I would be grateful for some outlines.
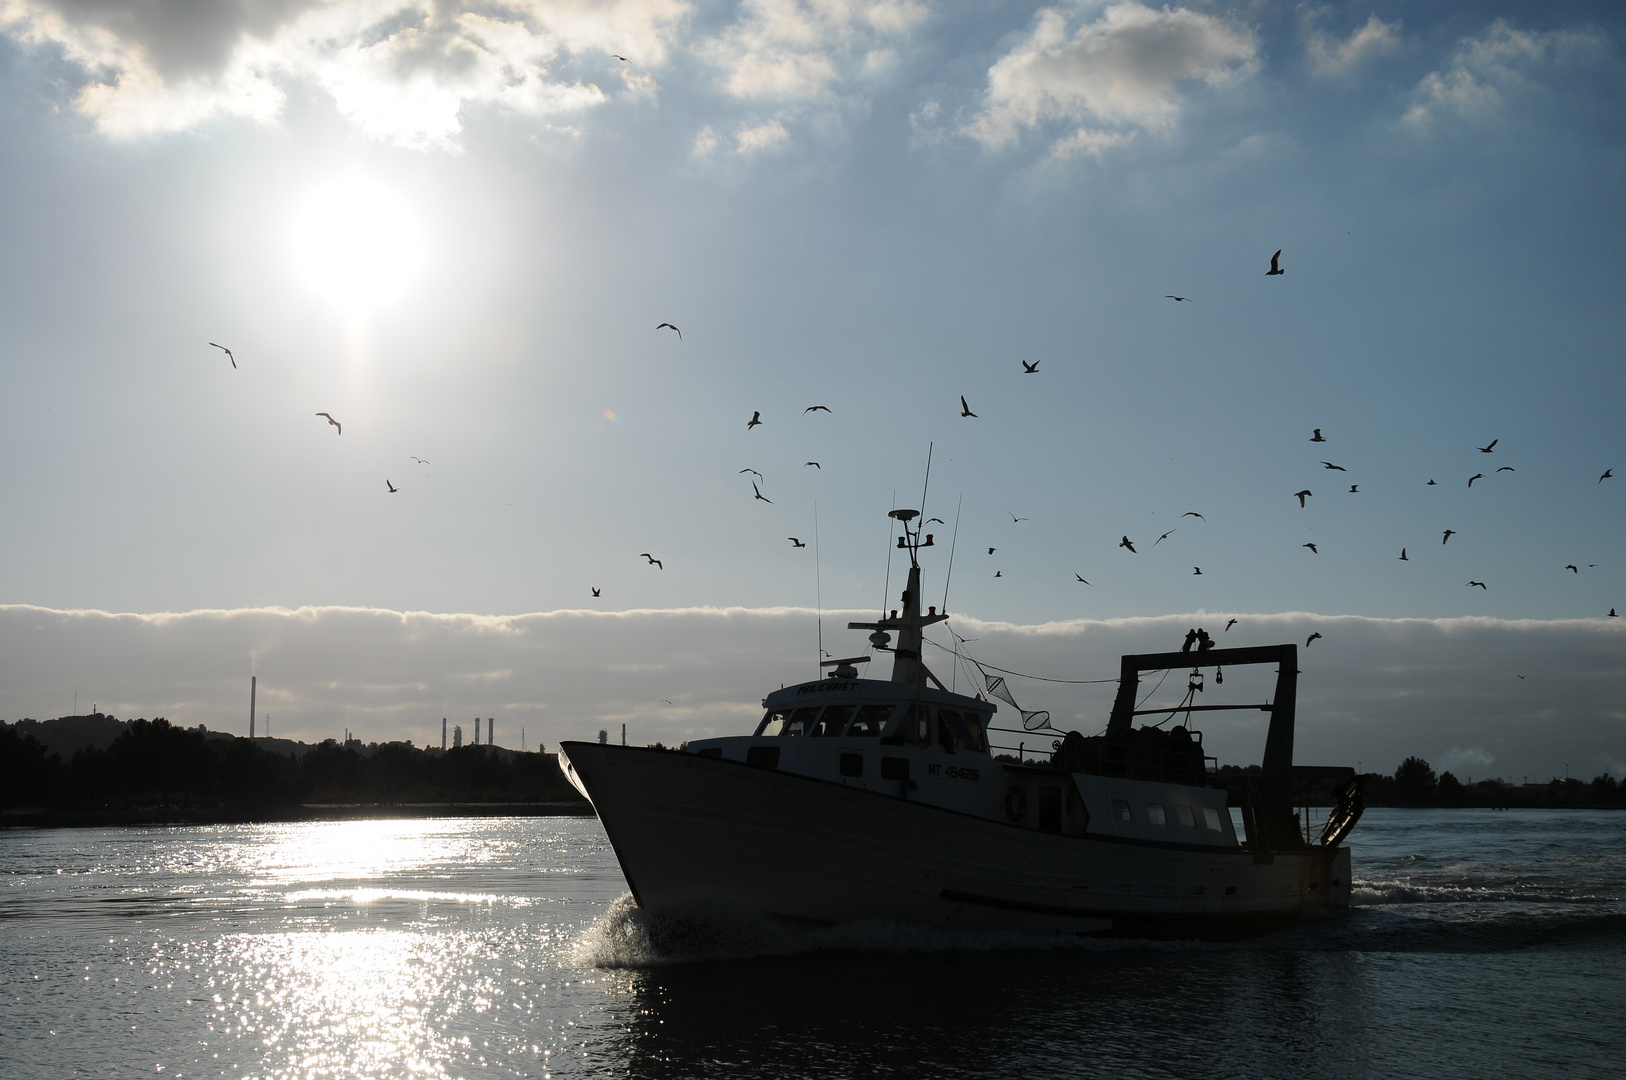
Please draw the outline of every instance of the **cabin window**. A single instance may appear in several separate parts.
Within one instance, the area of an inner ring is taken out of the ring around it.
[[[1113,816],[1116,820],[1124,822],[1130,822],[1133,820],[1130,805],[1127,800],[1113,799],[1111,801]]]
[[[1203,811],[1205,824],[1208,829],[1215,832],[1222,832],[1221,820],[1218,811],[1212,807],[1204,807]]]
[[[972,752],[986,754],[988,750],[982,717],[974,713],[967,713],[963,714],[965,724],[963,742],[965,749]]]
[[[755,734],[762,737],[779,735],[783,731],[786,721],[790,714],[788,710],[770,710],[766,714]]]
[[[798,708],[789,714],[778,734],[785,737],[794,737],[808,735],[821,708],[815,706]]]
[[[930,744],[929,708],[916,703],[909,705],[902,711],[891,732],[883,741],[893,745],[901,745],[910,744],[924,746]]]
[[[1062,830],[1062,801],[1060,788],[1046,787],[1038,790],[1038,823],[1040,830],[1059,834]]]
[[[883,780],[896,781],[908,780],[909,776],[909,759],[892,757],[881,757],[881,775]]]
[[[1162,826],[1167,824],[1165,808],[1162,804],[1153,803],[1148,805],[1148,816],[1151,823],[1155,825]]]
[[[1179,821],[1182,826],[1190,828],[1196,826],[1194,811],[1190,806],[1184,805],[1177,805],[1177,810]]]
[[[817,721],[812,727],[810,734],[814,736],[842,736],[855,708],[850,706],[827,706]]]
[[[849,737],[879,737],[896,707],[892,704],[866,704],[858,707],[855,716],[845,734]]]
[[[777,769],[780,752],[780,748],[776,746],[752,746],[747,749],[746,761],[749,766],[771,770]]]
[[[976,714],[938,709],[939,740],[949,752],[959,749],[977,753],[986,753],[987,749],[980,721]],[[944,733],[945,727],[952,736],[953,746],[948,742],[950,736]]]
[[[863,773],[864,760],[862,755],[857,753],[841,753],[839,759],[839,770],[841,775],[847,777],[861,777]]]

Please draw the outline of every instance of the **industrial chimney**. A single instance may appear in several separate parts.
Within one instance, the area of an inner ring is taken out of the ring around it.
[[[494,745],[494,718],[487,718],[487,743],[488,747]]]
[[[481,718],[476,717],[475,720],[473,745],[479,746],[481,741]]]
[[[255,709],[257,686],[257,675],[251,675],[251,695],[250,728],[249,736],[252,740],[255,736]]]
[[[441,748],[443,752],[447,749],[447,718],[443,718],[442,731],[442,743]]]

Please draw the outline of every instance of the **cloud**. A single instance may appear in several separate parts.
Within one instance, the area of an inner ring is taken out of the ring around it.
[[[258,4],[144,5],[133,8],[76,0],[0,0],[0,29],[26,45],[55,48],[87,77],[74,102],[103,134],[119,139],[185,130],[225,118],[271,124],[282,114],[288,82],[318,86],[355,127],[374,138],[413,147],[454,147],[467,108],[489,106],[536,118],[575,114],[605,102],[607,92],[578,75],[558,74],[584,54],[596,59],[612,51],[639,57],[640,72],[617,72],[632,93],[653,93],[647,70],[666,62],[672,37],[691,9],[684,0],[550,0],[508,0],[469,10],[431,0],[290,0]]]
[[[1153,9],[1133,1],[1109,5],[1095,21],[1073,26],[1077,10],[1052,7],[1040,10],[1031,33],[989,68],[983,107],[961,131],[991,149],[1011,143],[1024,131],[1052,122],[1081,126],[1071,135],[1078,152],[1104,147],[1103,132],[1089,130],[1092,123],[1126,129],[1168,129],[1176,124],[1181,104],[1180,87],[1191,82],[1217,86],[1251,74],[1257,67],[1258,42],[1252,31],[1223,19],[1183,8]]]
[[[1402,119],[1416,127],[1425,127],[1449,117],[1480,118],[1497,112],[1508,96],[1531,92],[1538,86],[1537,74],[1596,59],[1608,52],[1607,42],[1593,32],[1572,30],[1541,32],[1517,30],[1506,21],[1498,18],[1484,33],[1461,41],[1448,68],[1425,75],[1414,92],[1414,102]]]
[[[1365,25],[1354,31],[1347,39],[1337,40],[1317,31],[1309,36],[1306,51],[1313,70],[1317,75],[1334,76],[1347,74],[1371,57],[1391,55],[1398,49],[1400,42],[1400,23],[1388,24],[1372,14]]]
[[[69,713],[74,693],[124,717],[165,715],[175,722],[246,733],[251,652],[259,652],[259,711],[272,713],[277,734],[314,740],[353,730],[368,740],[438,741],[442,716],[467,725],[473,716],[496,717],[498,742],[517,747],[522,726],[529,744],[587,737],[625,724],[639,743],[748,732],[767,691],[814,675],[813,612],[794,608],[567,611],[501,616],[343,608],[209,610],[145,615],[0,606],[0,718],[47,717]],[[1302,642],[1313,629],[1324,637],[1299,652],[1298,760],[1389,772],[1409,754],[1479,778],[1495,763],[1532,775],[1593,774],[1618,765],[1626,721],[1626,628],[1617,620],[1382,619],[1292,613],[1244,616],[1234,629],[1216,634],[1224,645]],[[1120,653],[1167,650],[1193,625],[1223,626],[1220,615],[1177,616],[1019,626],[956,616],[952,625],[986,663],[1052,679],[1106,680],[1079,685],[1012,677],[1010,686],[1024,709],[1049,709],[1062,729],[1099,730],[1110,711]],[[1267,721],[1263,712],[1213,714],[1201,723],[1210,752],[1229,762],[1257,761]],[[1266,701],[1274,687],[1273,669],[1227,669],[1223,686],[1210,679],[1203,700]],[[962,690],[981,688],[974,671],[929,648],[928,661],[940,677]],[[1153,704],[1178,702],[1184,682],[1174,672],[1161,684],[1149,676],[1141,689]],[[827,628],[864,613],[824,612]],[[1030,748],[1047,746],[1048,736],[1012,735]],[[884,678],[885,656],[870,665]]]
[[[741,17],[719,34],[697,45],[697,51],[721,71],[725,91],[740,100],[785,102],[834,102],[848,82],[883,71],[891,65],[891,44],[903,39],[928,16],[928,5],[912,0],[746,0]]]

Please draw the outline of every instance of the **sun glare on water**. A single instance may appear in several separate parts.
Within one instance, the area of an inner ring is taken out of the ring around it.
[[[348,177],[315,187],[299,202],[292,219],[289,238],[294,262],[302,279],[314,290],[354,319],[399,299],[421,271],[425,260],[424,238],[415,215],[403,200],[381,187],[358,177]]]

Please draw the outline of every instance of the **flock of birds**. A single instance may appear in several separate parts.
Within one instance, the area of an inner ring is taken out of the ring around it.
[[[763,494],[760,486],[766,482],[761,471],[749,467],[739,470],[740,475],[751,474],[752,500],[772,504],[773,500]],[[1271,258],[1266,276],[1280,276],[1286,273],[1280,262],[1283,252],[1280,248]],[[343,430],[341,422],[325,410],[313,414],[323,419],[341,436]],[[1291,494],[1303,510],[1314,493],[1310,488],[1303,488]],[[961,419],[978,419],[963,393],[959,398]],[[222,351],[235,371],[238,367],[233,350],[212,340],[209,345]],[[1116,546],[1132,554],[1140,554],[1133,540],[1125,533]],[[649,551],[639,554],[653,569],[664,570],[664,562]],[[748,432],[764,424],[760,410],[754,410],[745,425]],[[654,329],[672,331],[679,341],[683,340],[681,329],[670,321],[662,321]],[[1324,471],[1347,473],[1345,466],[1323,459],[1319,461]],[[816,404],[805,407],[802,415],[833,412],[827,405]],[[1038,374],[1040,362],[1022,360],[1023,375]],[[1481,454],[1494,454],[1500,438],[1474,448]],[[1328,443],[1321,428],[1314,428],[1309,441],[1316,444]],[[1467,478],[1467,487],[1471,490],[1476,482],[1488,478],[1482,470]],[[1165,298],[1178,303],[1194,303],[1191,297],[1165,293]],[[1465,587],[1489,591],[1486,582],[1470,578]],[[1158,536],[1150,545],[1155,548],[1178,530],[1170,529]],[[1442,545],[1447,544],[1458,531],[1446,527],[1442,532]],[[794,549],[804,549],[807,545],[801,538],[786,537]],[[402,490],[386,477],[386,493],[395,494]],[[1202,512],[1188,511],[1180,516],[1206,521]],[[1610,467],[1600,475],[1597,482],[1601,484],[1615,475]],[[1320,550],[1315,542],[1304,542],[1301,546],[1318,555]],[[1518,471],[1512,466],[1499,466],[1492,475]],[[1074,570],[1075,582],[1094,587],[1092,583]],[[590,585],[591,597],[602,598],[602,587]],[[823,470],[820,461],[806,461],[803,466]],[[1359,483],[1350,483],[1348,494],[1360,494]],[[1404,545],[1398,557],[1399,561],[1411,561]],[[1313,632],[1306,641],[1306,647],[1323,635]],[[422,465],[430,465],[428,460],[412,455],[411,460]],[[1580,567],[1572,563],[1563,567],[1579,575]],[[1014,525],[1030,519],[1010,514]],[[1238,621],[1232,617],[1223,629],[1228,632]],[[1193,565],[1193,576],[1203,576],[1202,567]],[[987,552],[991,557],[998,548],[989,545]],[[1618,617],[1613,606],[1608,613],[1609,618]],[[1426,486],[1437,486],[1437,481],[1430,477]],[[942,523],[942,519],[933,518],[925,524]],[[1001,579],[1003,571],[996,569],[993,576]],[[1588,569],[1598,565],[1589,562]]]

